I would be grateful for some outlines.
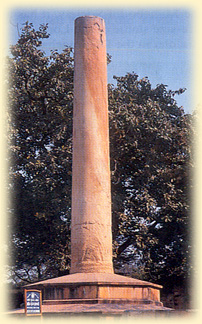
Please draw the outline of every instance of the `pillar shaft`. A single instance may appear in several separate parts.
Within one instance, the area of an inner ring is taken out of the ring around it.
[[[74,101],[73,126],[73,159],[72,182],[72,208],[71,231],[71,273],[84,272],[113,273],[112,258],[111,208],[110,168],[109,159],[109,143],[108,110],[107,83],[106,43],[105,34],[105,24],[102,18],[88,16],[84,17],[80,17],[75,20],[75,44]]]

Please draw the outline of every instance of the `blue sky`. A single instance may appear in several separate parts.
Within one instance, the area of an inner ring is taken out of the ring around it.
[[[94,15],[102,17],[105,21],[106,27],[107,47],[107,51],[112,57],[112,61],[108,66],[108,82],[116,84],[113,75],[119,76],[123,76],[128,72],[134,72],[138,74],[140,78],[148,77],[153,87],[161,83],[168,85],[168,89],[175,90],[182,88],[187,88],[186,92],[176,98],[179,106],[183,106],[186,112],[190,112],[194,109],[192,99],[192,77],[193,66],[192,57],[193,53],[192,42],[193,37],[192,32],[192,15],[190,11],[186,10],[162,9],[144,10],[132,8],[125,9],[105,9],[83,8],[70,9],[66,8],[56,9],[33,9],[20,9],[10,11],[9,23],[10,43],[14,45],[18,38],[18,34],[16,26],[20,29],[26,21],[32,22],[36,29],[42,24],[48,23],[49,27],[50,38],[44,41],[43,48],[48,55],[51,49],[63,50],[66,45],[74,47],[74,21],[78,16],[89,15]]]

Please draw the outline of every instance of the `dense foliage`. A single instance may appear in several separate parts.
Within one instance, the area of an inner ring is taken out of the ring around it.
[[[183,113],[183,109],[178,107],[174,97],[185,90],[172,91],[167,90],[167,86],[160,84],[153,89],[147,78],[139,79],[135,73],[129,73],[123,77],[114,77],[118,85],[109,85],[109,103],[113,215],[114,264],[117,272],[161,283],[183,284],[184,280],[188,278],[190,271],[189,261],[191,244],[190,237],[190,197],[192,160],[191,141],[193,130],[193,115]],[[41,25],[37,32],[32,24],[26,23],[16,45],[11,46],[11,56],[8,60],[8,98],[9,108],[8,112],[9,166],[9,193],[11,197],[9,229],[10,240],[9,247],[10,258],[9,273],[16,282],[23,283],[68,273],[70,261],[70,234],[72,131],[73,87],[73,50],[67,46],[61,54],[54,50],[49,57],[41,49],[42,41],[49,37],[46,25]]]
[[[10,188],[12,200],[11,218],[12,230],[10,231],[12,246],[11,250],[15,263],[14,270],[19,276],[23,275],[21,269],[27,269],[23,276],[27,280],[32,280],[32,266],[36,267],[38,272],[37,276],[51,276],[65,269],[69,263],[70,204],[71,190],[71,145],[73,90],[73,66],[72,49],[67,47],[60,55],[57,51],[52,51],[50,57],[46,56],[40,48],[42,40],[48,37],[47,26],[41,26],[39,31],[35,31],[32,24],[26,24],[16,45],[11,47],[12,58],[8,62],[10,86],[8,96],[10,118],[8,134],[10,145]]]
[[[109,88],[109,103],[111,120],[110,133],[111,143],[116,145],[111,145],[112,163],[112,171],[114,166],[112,188],[114,200],[114,218],[118,228],[114,227],[118,256],[115,262],[116,266],[124,271],[124,263],[131,266],[126,268],[131,274],[163,283],[170,281],[177,284],[182,283],[189,271],[189,261],[191,244],[189,235],[190,227],[190,198],[192,158],[191,145],[191,136],[193,131],[192,116],[184,113],[183,109],[178,107],[173,97],[178,93],[183,93],[183,89],[176,91],[167,91],[166,86],[162,84],[153,89],[147,78],[139,80],[137,75],[133,73],[117,79],[117,86]]]

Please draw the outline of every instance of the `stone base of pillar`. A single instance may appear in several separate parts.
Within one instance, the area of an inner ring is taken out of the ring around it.
[[[30,285],[26,285],[26,289],[38,289],[42,290],[43,300],[43,305],[87,304],[106,304],[137,305],[138,309],[143,308],[154,310],[156,309],[161,310],[165,309],[160,300],[160,290],[162,286],[148,282],[135,279],[115,274],[105,273],[76,273],[35,283]]]

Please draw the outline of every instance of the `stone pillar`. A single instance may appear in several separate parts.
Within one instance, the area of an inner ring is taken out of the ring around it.
[[[109,143],[108,110],[107,81],[107,70],[106,49],[105,26],[103,18],[89,16],[80,17],[75,20],[75,43],[74,47],[75,55],[74,94],[73,133],[73,158],[72,181],[72,208],[71,231],[71,268],[70,273],[113,273],[112,256],[111,210],[110,166],[109,161]]]

